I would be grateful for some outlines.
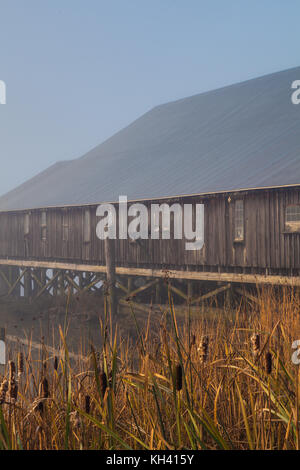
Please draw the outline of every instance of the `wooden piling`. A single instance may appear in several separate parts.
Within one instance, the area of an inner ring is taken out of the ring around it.
[[[32,296],[32,284],[31,273],[31,269],[29,269],[25,272],[24,277],[24,297],[29,298]]]
[[[115,245],[113,240],[106,238],[105,241],[105,259],[106,265],[107,287],[111,312],[113,317],[117,315],[117,307],[116,290],[115,286],[116,282],[115,261]]]

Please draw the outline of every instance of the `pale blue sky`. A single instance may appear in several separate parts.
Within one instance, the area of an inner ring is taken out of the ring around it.
[[[59,160],[77,158],[135,119],[155,105],[226,85],[299,65],[300,0],[72,0],[0,0],[0,79],[7,83],[7,105],[0,105],[0,195]]]

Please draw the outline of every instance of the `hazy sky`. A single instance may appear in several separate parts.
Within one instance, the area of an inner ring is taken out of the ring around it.
[[[59,160],[77,158],[156,105],[218,87],[299,65],[300,0],[71,0],[0,0],[0,80],[5,80],[7,87],[7,105],[0,105],[0,194],[4,193]]]

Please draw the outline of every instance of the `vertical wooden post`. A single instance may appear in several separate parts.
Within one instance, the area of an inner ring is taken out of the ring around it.
[[[132,291],[132,287],[133,283],[132,282],[133,280],[131,276],[128,276],[127,281],[127,286],[128,292],[131,292]]]
[[[158,281],[155,287],[155,302],[157,305],[161,304],[161,280],[158,280]]]
[[[58,283],[57,278],[53,281],[52,286],[52,288],[53,296],[56,297],[58,293]],[[53,277],[57,274],[57,270],[52,270],[52,275]]]
[[[31,297],[32,293],[32,287],[31,270],[30,268],[25,272],[24,277],[24,297],[29,298]]]
[[[116,290],[115,285],[116,281],[115,272],[115,245],[114,240],[107,238],[105,240],[105,260],[106,264],[107,284],[108,291],[110,303],[112,317],[116,317],[117,313],[117,307]]]
[[[9,281],[11,284],[12,285],[16,282],[20,275],[20,268],[16,266],[9,266]],[[20,283],[18,283],[15,287],[11,294],[14,297],[20,297],[20,292],[21,294],[20,287]]]
[[[33,277],[32,279],[33,281],[32,291],[34,298],[38,292],[39,288],[38,284],[37,283],[35,278]],[[38,277],[38,270],[36,269],[32,269],[32,274],[36,277]]]
[[[59,296],[63,296],[65,294],[64,279],[64,273],[61,269],[59,276],[58,277],[58,294]]]
[[[79,286],[80,290],[82,290],[84,286],[83,277],[84,273],[83,272],[79,272],[78,274],[79,282]]]
[[[188,303],[190,303],[192,299],[193,295],[193,285],[191,281],[188,281],[187,286]]]
[[[45,269],[41,269],[41,281],[43,285],[43,287],[46,283],[46,274],[47,270]]]
[[[9,287],[7,283],[1,274],[0,277],[0,295],[4,296],[5,295],[8,293]],[[0,268],[4,276],[8,279],[8,267],[6,266],[1,266],[1,268]]]

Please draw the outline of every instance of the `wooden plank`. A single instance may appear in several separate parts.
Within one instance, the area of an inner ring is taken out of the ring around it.
[[[50,346],[43,344],[24,338],[16,337],[18,336],[7,335],[6,337],[7,341],[17,343],[18,345],[22,345],[27,347],[31,349],[32,348],[36,349],[40,351],[44,351],[45,349],[49,352],[54,356],[60,357],[64,357],[65,353],[63,349],[61,350],[56,349]],[[68,356],[73,359],[77,360],[81,360],[87,362],[89,361],[89,357],[84,356],[77,354],[68,351]]]
[[[56,279],[59,275],[61,273],[57,272],[52,279],[49,280],[42,288],[38,293],[36,296],[38,298],[43,292],[47,290],[47,288],[51,286],[52,284]]]
[[[116,275],[122,275],[143,276],[150,277],[184,279],[207,281],[244,283],[257,284],[263,284],[293,286],[300,286],[300,277],[290,276],[248,274],[222,273],[201,271],[201,272],[194,271],[174,270],[166,270],[143,268],[116,267]],[[18,260],[0,259],[0,265],[26,267],[42,268],[66,270],[101,273],[106,273],[106,266],[92,265],[86,265],[54,262],[48,261]]]
[[[169,289],[181,297],[185,300],[187,301],[189,297],[188,295],[187,295],[182,291],[174,286],[170,284],[169,285]]]
[[[119,304],[130,309],[130,308],[134,308],[134,310],[141,311],[141,312],[149,314],[150,311],[157,310],[157,307],[151,306],[146,306],[145,304],[141,304],[134,302],[130,301],[132,300],[127,301],[123,299],[119,299]]]
[[[107,237],[105,240],[105,254],[106,272],[108,288],[109,298],[112,318],[117,315],[116,289],[115,284],[116,284],[116,280],[115,257],[115,240],[112,240]]]
[[[148,289],[154,285],[158,282],[157,278],[156,280],[150,282],[138,288],[133,291],[127,293],[129,294],[126,296],[131,298],[135,296],[141,292],[142,292]]]
[[[231,284],[226,284],[228,285],[223,286],[212,291],[197,298],[191,300],[193,301],[189,302],[192,304],[199,302],[201,302],[219,294],[220,293],[225,291],[231,288]]]
[[[27,270],[27,268],[25,268],[18,277],[13,284],[9,290],[7,294],[9,296],[13,291],[18,284],[21,280],[23,276]]]
[[[243,297],[245,297],[251,301],[257,304],[259,304],[259,299],[257,297],[253,296],[243,289],[237,288],[234,290],[241,295]]]

